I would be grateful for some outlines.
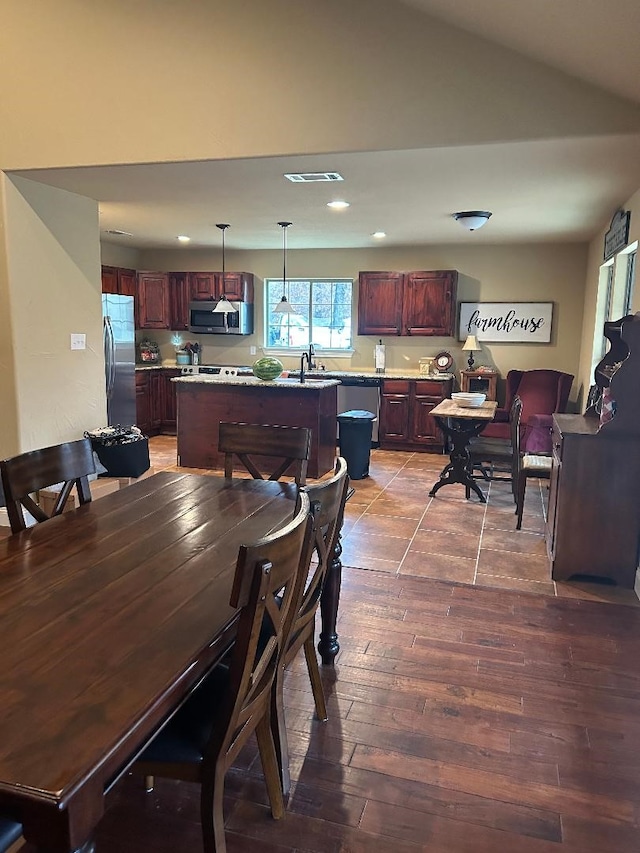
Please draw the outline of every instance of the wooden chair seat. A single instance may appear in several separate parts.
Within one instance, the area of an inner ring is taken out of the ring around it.
[[[0,472],[10,524],[13,534],[27,528],[25,510],[39,523],[62,513],[69,497],[75,487],[80,505],[92,501],[88,478],[95,470],[92,448],[89,439],[80,440],[26,452],[0,462]],[[57,484],[62,484],[50,512],[46,512],[31,496],[38,491]]]
[[[277,819],[284,816],[284,806],[271,723],[272,686],[283,656],[304,577],[308,573],[313,545],[313,526],[308,496],[302,492],[294,519],[280,530],[252,545],[240,546],[230,605],[240,609],[237,634],[228,662],[214,669],[169,722],[154,738],[132,768],[150,778],[157,775],[201,784],[201,819],[204,853],[223,853],[226,849],[223,813],[224,775],[252,733],[256,735],[273,817]]]
[[[233,461],[236,456],[254,479],[266,479],[260,467],[269,467],[268,480],[277,480],[286,475],[292,476],[298,485],[305,485],[311,442],[311,430],[301,427],[220,422],[218,450],[225,454],[225,477],[231,478],[233,474]],[[260,457],[260,463],[254,457]]]

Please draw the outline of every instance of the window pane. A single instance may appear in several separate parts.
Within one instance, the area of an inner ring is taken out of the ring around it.
[[[280,314],[272,312],[283,294],[282,280],[266,280],[267,291],[266,346],[299,348],[306,348],[311,341],[320,348],[344,349],[351,347],[351,310],[352,282],[348,280],[341,281],[319,280],[289,280],[283,290],[296,313]]]

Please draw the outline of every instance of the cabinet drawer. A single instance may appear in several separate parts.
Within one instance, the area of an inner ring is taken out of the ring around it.
[[[562,432],[554,419],[552,430],[552,448],[553,454],[559,461],[562,460],[563,440]]]
[[[410,380],[390,380],[384,379],[382,391],[383,393],[400,394],[409,394],[410,390]]]
[[[424,380],[419,380],[415,382],[415,391],[416,395],[438,397],[436,398],[441,399],[443,395],[443,390],[447,387],[447,384],[440,381]]]

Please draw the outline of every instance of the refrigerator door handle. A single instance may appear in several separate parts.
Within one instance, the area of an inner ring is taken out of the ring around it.
[[[106,390],[107,400],[111,399],[115,381],[115,341],[110,316],[104,316],[104,347],[105,363],[106,385]]]

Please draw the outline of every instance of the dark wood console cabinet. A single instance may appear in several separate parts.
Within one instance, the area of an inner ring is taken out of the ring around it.
[[[382,385],[379,427],[380,448],[442,452],[444,448],[444,438],[431,412],[436,405],[451,394],[453,379],[439,380],[384,379]]]
[[[597,414],[575,415],[553,414],[553,465],[551,474],[546,535],[552,578],[557,581],[583,576],[607,580],[629,589],[634,589],[640,546],[640,314],[622,318],[621,337],[626,350],[610,373],[608,391],[617,408],[612,420],[602,423]]]

